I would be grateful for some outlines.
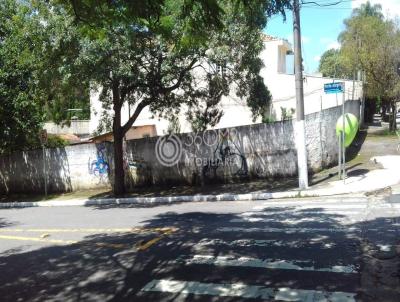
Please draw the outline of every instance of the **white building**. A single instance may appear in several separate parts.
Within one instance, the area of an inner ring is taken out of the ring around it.
[[[286,40],[264,35],[263,38],[265,47],[261,54],[265,67],[261,70],[261,75],[273,98],[270,111],[274,120],[281,120],[283,110],[290,112],[295,109],[296,105],[295,92],[295,81],[293,71],[288,71],[290,64],[286,63],[293,53],[291,44]],[[355,81],[348,81],[321,77],[313,75],[304,75],[304,84],[305,114],[316,112],[321,110],[342,104],[343,94],[333,95],[335,94],[328,95],[324,94],[324,84],[335,81],[345,82],[346,91],[345,96],[345,100],[354,99],[360,99],[362,94],[362,87],[361,82]],[[224,113],[219,123],[215,128],[222,128],[253,124],[262,122],[260,117],[253,123],[251,111],[247,106],[246,101],[239,99],[233,92],[231,95],[222,97],[221,103],[221,107]],[[135,127],[154,125],[157,135],[162,135],[166,133],[168,128],[169,122],[164,119],[154,118],[147,106],[142,112],[134,124]],[[90,97],[91,111],[90,129],[91,133],[95,132],[99,124],[102,110],[98,92],[93,92]],[[181,132],[191,132],[190,124],[185,120],[185,109],[183,109],[179,117]],[[134,108],[129,108],[125,105],[122,110],[122,123],[126,122]]]

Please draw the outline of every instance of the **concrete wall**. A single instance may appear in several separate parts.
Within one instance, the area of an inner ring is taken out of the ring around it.
[[[239,181],[246,179],[295,176],[297,172],[297,159],[294,140],[293,120],[266,124],[260,124],[212,130],[197,134],[193,133],[180,134],[173,139],[182,145],[182,154],[178,158],[177,164],[170,167],[160,164],[160,150],[167,159],[173,156],[177,146],[170,143],[158,144],[160,137],[153,137],[127,141],[125,145],[125,166],[127,178],[127,187],[131,189],[135,186],[158,184],[192,184]],[[111,142],[100,144],[86,144],[46,150],[47,179],[49,192],[62,192],[103,187],[110,187],[113,169],[113,155]],[[0,194],[19,193],[42,193],[44,189],[43,163],[42,150],[26,151],[0,157]],[[306,137],[309,169],[315,171],[336,163],[338,154],[335,132],[335,125],[338,118],[342,113],[342,107],[338,106],[315,113],[306,116]],[[348,101],[345,105],[345,111],[360,116],[360,101]]]
[[[160,152],[160,144],[157,148],[157,138],[128,141],[126,147],[127,166],[131,177],[129,187],[156,184],[184,184],[224,182],[230,182],[245,179],[293,176],[297,174],[297,157],[294,139],[293,121],[286,121],[267,124],[260,124],[207,131],[199,134],[190,133],[178,135],[173,139],[181,143],[183,152],[176,166],[168,167],[162,164],[156,159]],[[335,130],[336,121],[342,113],[342,107],[339,106],[308,115],[306,119],[306,136],[309,170],[316,171],[336,163],[338,154]],[[345,105],[345,111],[360,117],[360,101],[348,101]],[[165,156],[172,156],[175,150],[173,145],[166,143],[161,149]]]
[[[58,125],[52,122],[48,122],[44,124],[44,129],[46,129],[48,133],[53,134],[73,134],[79,136],[87,136],[91,133],[90,132],[89,128],[90,122],[89,120],[71,120],[70,122],[70,126],[64,126]]]
[[[85,144],[81,145],[75,145],[62,148],[47,149],[45,157],[46,161],[47,171],[46,175],[48,184],[48,192],[64,192],[103,187],[109,187],[109,160],[106,154],[110,154],[110,146],[105,144]],[[23,152],[17,152],[7,156],[0,156],[0,194],[21,193],[44,193],[43,155],[42,149]]]

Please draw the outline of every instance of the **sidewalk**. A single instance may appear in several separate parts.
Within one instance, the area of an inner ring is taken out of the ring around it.
[[[261,200],[277,198],[312,197],[351,194],[363,194],[386,188],[400,183],[400,156],[397,151],[398,140],[396,136],[379,134],[374,126],[373,131],[360,131],[355,142],[347,151],[347,173],[348,177],[345,182],[337,178],[337,166],[324,170],[310,177],[310,189],[302,191],[297,190],[297,179],[292,178],[276,180],[262,180],[237,184],[223,184],[201,187],[188,187],[190,186],[140,188],[133,193],[128,194],[122,198],[114,198],[109,189],[103,189],[75,192],[51,196],[45,201],[42,196],[33,197],[29,196],[6,197],[0,200],[0,208],[48,206],[86,206],[120,204],[153,204],[177,202],[202,201],[218,201]]]

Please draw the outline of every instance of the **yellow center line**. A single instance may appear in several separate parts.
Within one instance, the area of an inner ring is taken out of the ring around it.
[[[44,242],[60,244],[75,244],[79,241],[67,240],[50,239],[44,238],[26,237],[20,236],[16,236],[0,235],[0,239],[20,240],[25,241],[29,241]]]
[[[16,228],[12,229],[0,228],[0,233],[23,232],[30,232],[51,233],[72,233],[76,232],[89,233],[95,233],[97,232],[102,233],[125,232],[135,233],[154,232],[159,232],[163,233],[168,232],[174,232],[178,229],[174,228],[164,227],[166,228],[73,228],[69,229],[65,228],[47,228],[49,229],[43,228],[27,228],[29,229]]]
[[[155,244],[163,238],[164,236],[169,235],[177,231],[179,229],[175,228],[172,228],[168,229],[164,229],[161,236],[152,239],[145,243],[140,242],[140,243],[136,245],[137,250],[142,251],[143,251],[149,248],[153,245]]]
[[[81,242],[73,240],[62,240],[54,239],[40,238],[30,237],[16,236],[0,235],[0,239],[18,240],[21,241],[30,241],[41,242],[59,244],[63,245],[78,244],[93,245],[101,247],[123,248],[125,248],[130,247],[126,244],[117,244],[107,243],[97,242],[93,243],[85,242]]]
[[[118,244],[98,242],[92,243],[73,240],[48,239],[47,233],[38,238],[34,237],[30,237],[9,235],[0,235],[0,239],[16,240],[23,241],[29,241],[51,243],[64,245],[73,244],[94,245],[100,247],[106,247],[117,248],[121,249],[131,247],[127,244]],[[169,235],[177,231],[177,228],[156,228],[152,229],[139,229],[142,231],[152,231],[161,232],[160,236],[152,239],[144,243],[140,242],[136,246],[137,250],[142,251],[147,249],[162,239],[164,236]],[[9,232],[58,232],[60,229],[8,229]],[[3,233],[6,229],[0,229]],[[94,230],[92,229],[84,229],[87,230]],[[62,229],[66,232],[68,230]]]
[[[141,243],[136,246],[137,250],[142,251],[146,250],[147,249],[162,239],[162,237],[157,237],[153,239],[152,239],[145,243]]]

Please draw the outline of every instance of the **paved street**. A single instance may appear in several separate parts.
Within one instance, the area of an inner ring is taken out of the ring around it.
[[[192,203],[153,207],[68,207],[12,209],[0,211],[0,296],[2,301],[382,301],[400,301],[399,264],[398,250],[400,226],[400,196],[372,196],[365,197],[319,198],[275,201]]]

